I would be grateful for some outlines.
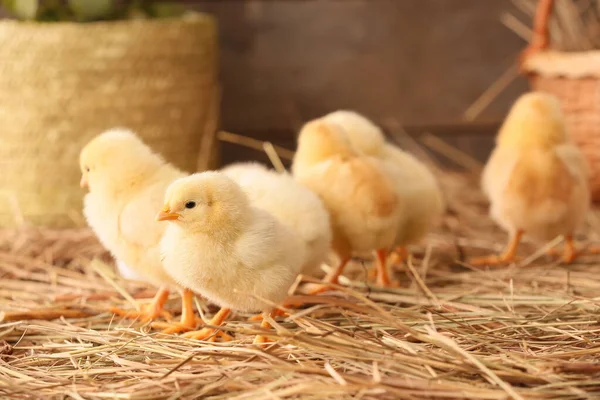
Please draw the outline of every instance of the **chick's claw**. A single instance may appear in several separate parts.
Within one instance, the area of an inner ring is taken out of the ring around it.
[[[168,334],[184,332],[196,329],[196,327],[203,324],[202,319],[196,317],[194,311],[194,307],[193,303],[194,299],[194,295],[192,291],[188,289],[184,289],[182,293],[182,311],[181,318],[179,323],[172,323],[166,324],[166,329],[163,330],[163,333]]]
[[[334,290],[334,288],[328,285],[324,284],[307,284],[306,289],[307,289],[306,293],[310,295],[316,295],[330,291]]]
[[[216,342],[219,337],[223,342],[228,342],[233,340],[233,337],[219,329],[213,328],[203,328],[203,329],[196,331],[187,332],[182,335],[183,337],[197,340],[202,341]]]
[[[265,347],[269,344],[273,343],[271,342],[270,342],[266,336],[261,335],[257,335],[254,340],[253,343],[254,344],[264,348]]]
[[[500,257],[496,255],[491,255],[487,256],[475,257],[469,260],[469,264],[476,266],[495,265],[499,265],[501,264]]]
[[[152,326],[153,328],[162,329],[162,333],[167,334],[172,334],[186,332],[193,330],[202,325],[203,321],[199,318],[194,318],[193,321],[184,322],[162,323],[153,323]]]
[[[124,318],[131,319],[138,319],[142,321],[148,321],[156,319],[160,317],[170,321],[173,317],[170,313],[162,309],[158,309],[152,305],[147,306],[143,306],[139,311],[126,310],[116,307],[111,307],[109,311]]]
[[[275,318],[279,316],[286,316],[290,315],[286,312],[280,309],[277,309],[271,314],[273,318]],[[264,319],[264,315],[262,314],[258,314],[249,318],[248,321],[263,321]]]

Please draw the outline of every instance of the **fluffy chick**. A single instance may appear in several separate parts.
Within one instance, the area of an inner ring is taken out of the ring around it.
[[[324,203],[330,215],[333,235],[332,248],[339,257],[340,262],[325,281],[336,284],[345,266],[352,256],[364,256],[375,251],[377,258],[378,282],[383,285],[391,285],[386,263],[387,251],[395,242],[401,210],[401,202],[394,184],[391,171],[392,165],[375,157],[356,151],[342,128],[337,124],[321,120],[315,120],[304,125],[299,134],[297,151],[294,158],[292,170],[295,178],[318,195]]]
[[[94,231],[102,243],[115,257],[119,270],[128,276],[144,280],[160,288],[150,305],[139,312],[129,312],[116,308],[111,309],[116,313],[128,317],[150,319],[167,314],[162,310],[170,289],[175,283],[161,265],[159,244],[165,227],[154,220],[156,210],[162,203],[164,192],[172,181],[186,175],[166,162],[146,145],[131,131],[124,129],[112,129],[97,136],[84,147],[80,154],[81,186],[90,189],[84,200],[84,214],[89,225]],[[184,304],[181,324],[191,328],[196,327],[196,321],[193,311],[193,293],[187,291],[183,293]]]
[[[270,213],[299,236],[303,240],[305,258],[302,269],[302,273],[308,275],[316,274],[321,264],[325,262],[331,245],[331,230],[329,216],[320,198],[287,174],[281,174],[269,169],[258,163],[247,162],[232,164],[221,171],[239,184],[249,197],[251,204]]]
[[[403,258],[408,254],[406,247],[421,240],[440,220],[445,208],[443,196],[438,183],[432,172],[424,164],[411,154],[402,150],[390,143],[386,142],[385,137],[380,128],[367,118],[353,111],[341,110],[326,115],[322,120],[339,125],[344,131],[353,149],[393,165],[389,170],[392,174],[392,178],[403,206],[395,242],[396,254]]]
[[[301,239],[268,212],[252,206],[248,197],[237,183],[220,172],[204,172],[180,179],[171,184],[165,193],[165,206],[156,219],[169,221],[161,246],[164,266],[169,274],[181,285],[197,292],[222,307],[209,324],[215,326],[221,325],[231,310],[250,312],[260,311],[273,313],[273,305],[282,303],[301,268],[304,257]],[[185,336],[201,340],[223,334],[220,330],[208,327],[199,331],[189,332]],[[259,335],[254,342],[262,343],[266,339]],[[261,327],[269,328],[268,322],[264,318]]]
[[[509,245],[501,256],[482,257],[471,260],[474,265],[507,263],[514,260],[517,247],[523,234],[543,243],[563,234],[567,240],[562,261],[570,264],[576,256],[572,235],[582,224],[591,202],[590,191],[588,185],[588,168],[583,156],[568,136],[558,99],[551,95],[539,92],[531,92],[523,95],[515,102],[497,136],[496,146],[485,167],[482,177],[482,189],[491,202],[490,215],[510,236]]]

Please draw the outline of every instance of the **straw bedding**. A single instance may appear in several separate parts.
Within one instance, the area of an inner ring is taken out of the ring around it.
[[[137,399],[221,398],[236,399],[587,399],[600,398],[600,327],[598,310],[600,303],[600,263],[591,256],[571,266],[560,265],[530,245],[523,246],[519,266],[475,269],[460,262],[464,255],[502,249],[506,237],[488,220],[486,206],[472,175],[446,173],[440,176],[450,207],[442,227],[430,237],[426,247],[416,247],[414,261],[396,271],[403,284],[399,289],[382,290],[364,285],[365,265],[357,261],[349,275],[352,286],[327,295],[306,296],[307,307],[291,311],[291,317],[278,319],[271,335],[278,343],[265,349],[252,346],[252,336],[260,331],[256,322],[248,322],[247,315],[235,315],[226,326],[237,339],[229,343],[206,343],[158,333],[145,323],[118,319],[104,310],[112,304],[133,307],[132,300],[151,297],[154,289],[120,279],[112,271],[110,258],[88,230],[40,230],[2,231],[0,238],[0,309],[6,312],[0,325],[0,398]],[[582,243],[596,239],[597,218],[591,214]],[[57,315],[53,320],[32,319],[42,308]],[[178,298],[174,295],[167,306],[177,315]],[[207,318],[215,310],[198,303]]]

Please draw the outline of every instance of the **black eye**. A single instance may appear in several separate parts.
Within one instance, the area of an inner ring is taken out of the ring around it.
[[[86,172],[90,172],[90,168],[86,166],[85,168]]]
[[[188,201],[185,205],[186,208],[191,209],[195,207],[196,205],[197,204],[193,201]]]

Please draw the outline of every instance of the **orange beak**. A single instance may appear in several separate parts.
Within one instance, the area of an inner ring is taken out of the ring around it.
[[[80,182],[80,186],[83,188],[87,188],[89,187],[88,182],[85,176],[82,176]]]
[[[178,220],[180,216],[180,214],[171,212],[169,208],[167,207],[166,207],[157,214],[156,219],[157,221],[161,221]]]

